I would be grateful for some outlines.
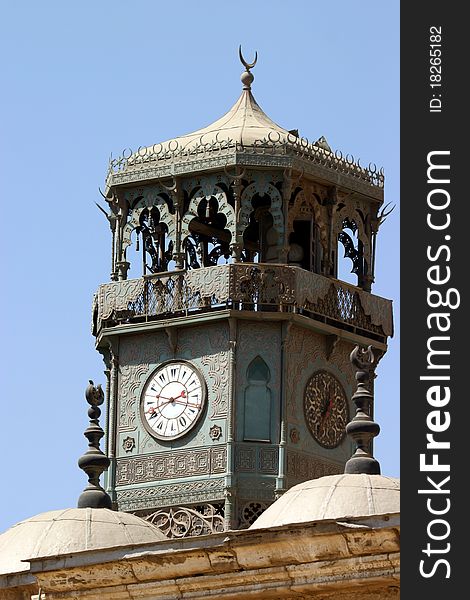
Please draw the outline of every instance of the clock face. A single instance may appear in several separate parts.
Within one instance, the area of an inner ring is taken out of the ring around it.
[[[141,415],[144,424],[153,437],[163,440],[172,440],[183,436],[195,425],[203,410],[206,396],[205,382],[202,376],[194,366],[184,361],[171,361],[159,367],[146,384],[143,391],[141,403]]]
[[[304,395],[304,416],[310,432],[314,438],[321,446],[331,449],[337,447],[345,435],[345,429],[349,419],[347,398],[341,383],[330,373],[326,371],[317,371],[307,382]]]

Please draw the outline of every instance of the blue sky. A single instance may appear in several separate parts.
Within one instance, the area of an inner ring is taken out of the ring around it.
[[[240,42],[248,59],[258,50],[253,91],[258,103],[274,121],[313,140],[324,134],[332,147],[385,167],[386,201],[399,204],[399,3],[338,0],[330,3],[306,0],[246,2],[182,1],[165,2],[106,0],[69,3],[47,0],[2,3],[0,47],[3,58],[0,137],[2,225],[1,248],[3,276],[1,303],[2,458],[3,489],[0,498],[0,531],[20,520],[46,510],[74,506],[86,480],[75,464],[87,445],[82,433],[87,424],[84,391],[89,378],[104,383],[103,366],[90,332],[92,296],[99,284],[110,279],[110,232],[106,221],[96,208],[110,153],[152,144],[202,127],[225,113],[239,95],[241,66],[237,54]],[[383,429],[375,448],[384,474],[399,475],[399,207],[385,222],[378,239],[375,293],[394,300],[396,334],[377,372],[375,416]]]

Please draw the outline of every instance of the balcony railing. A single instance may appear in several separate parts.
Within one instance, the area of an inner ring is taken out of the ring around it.
[[[113,282],[100,286],[94,300],[94,331],[95,335],[103,328],[124,324],[211,312],[223,309],[275,312],[293,312],[345,329],[352,330],[382,341],[388,336],[393,335],[392,306],[391,301],[371,294],[349,284],[295,267],[283,265],[236,263],[185,271],[174,271],[125,281]]]

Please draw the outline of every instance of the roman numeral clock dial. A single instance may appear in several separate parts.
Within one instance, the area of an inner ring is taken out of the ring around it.
[[[147,382],[142,393],[141,406],[141,417],[146,428],[153,437],[162,440],[173,440],[183,436],[194,427],[203,411],[206,398],[206,388],[204,379],[197,369],[188,362],[180,361],[172,361],[161,366],[157,369]]]

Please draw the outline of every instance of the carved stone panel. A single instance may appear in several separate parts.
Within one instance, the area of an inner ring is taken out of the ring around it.
[[[256,448],[252,446],[246,447],[237,447],[236,451],[235,460],[235,467],[236,471],[245,472],[255,472],[256,468]]]
[[[111,317],[114,312],[127,311],[129,300],[141,294],[144,288],[145,279],[141,278],[104,284],[99,287],[97,295],[98,301],[98,317],[99,321],[105,320]]]
[[[164,484],[157,486],[136,488],[136,489],[117,489],[117,498],[119,510],[128,511],[138,511],[176,505],[184,503],[197,504],[195,503],[220,500],[224,499],[224,478],[202,480],[180,483]]]
[[[221,445],[208,448],[195,449],[188,451],[176,451],[169,453],[158,453],[135,457],[117,459],[116,480],[116,485],[121,486],[201,475],[208,475],[226,472],[226,447]]]
[[[121,382],[120,393],[119,419],[118,430],[121,432],[135,430],[137,426],[136,421],[136,414],[138,409],[136,405],[137,390],[139,389],[142,379],[149,372],[149,367],[148,362],[140,365],[123,365],[120,370],[120,378]]]
[[[289,487],[300,481],[306,481],[328,475],[333,475],[343,473],[343,465],[328,461],[315,457],[289,450],[287,453],[287,475],[289,479]]]
[[[237,496],[239,505],[243,505],[243,503],[255,500],[260,500],[269,503],[275,501],[275,493],[276,481],[274,477],[268,478],[262,480],[256,479],[250,476],[244,477],[240,476],[238,480],[237,488]]]
[[[227,301],[230,296],[230,289],[229,285],[230,279],[230,269],[227,269],[225,265],[219,265],[206,268],[194,269],[186,272],[184,278],[188,287],[194,294],[198,293],[202,299],[209,303],[223,303]]]
[[[228,410],[229,388],[229,368],[228,370],[229,355],[228,351],[224,351],[217,354],[202,357],[201,362],[207,369],[210,382],[210,386],[212,393],[210,415],[210,419],[216,419],[227,416]]]
[[[181,358],[196,362],[200,361],[201,369],[205,373],[209,394],[209,419],[219,419],[227,416],[229,397],[229,371],[228,367],[229,353],[229,337],[228,326],[225,324],[207,325],[186,330],[181,330],[179,338],[178,353]]]
[[[259,451],[258,467],[259,471],[263,473],[267,473],[276,474],[278,471],[278,448],[260,448]]]
[[[135,335],[121,339],[119,355],[118,425],[118,432],[132,431],[138,427],[139,391],[143,382],[151,369],[151,365],[166,360],[169,356],[168,342],[164,333],[155,334]]]
[[[289,420],[296,422],[301,418],[301,411],[303,390],[298,384],[306,370],[311,370],[311,365],[320,359],[325,359],[324,337],[309,330],[294,325],[290,330],[286,343],[287,376],[286,381],[286,397],[287,415]]]
[[[235,470],[238,472],[268,474],[278,474],[278,447],[274,446],[262,446],[242,444],[237,444],[235,450]]]

